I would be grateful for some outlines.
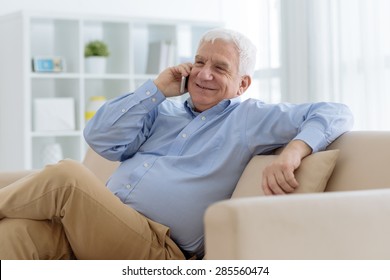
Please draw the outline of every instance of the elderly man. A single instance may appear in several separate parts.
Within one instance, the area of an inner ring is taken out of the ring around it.
[[[154,81],[150,80],[133,92],[108,101],[87,124],[83,134],[90,147],[103,157],[122,162],[107,183],[107,187],[100,183],[91,172],[77,162],[65,160],[55,165],[47,166],[44,170],[0,190],[0,243],[1,247],[0,258],[68,258],[71,254],[80,259],[183,259],[193,256],[202,257],[204,253],[203,232],[203,213],[210,204],[230,197],[241,174],[249,160],[256,154],[268,154],[277,147],[285,146],[284,150],[265,171],[262,187],[267,195],[291,193],[298,185],[294,173],[305,156],[322,149],[352,126],[352,117],[348,108],[342,104],[330,103],[296,104],[266,104],[257,100],[240,101],[240,96],[249,88],[254,67],[256,50],[251,41],[238,32],[225,29],[210,30],[202,37],[193,63],[186,63],[163,70]],[[186,77],[188,81],[187,89],[190,97],[183,103],[176,103],[166,98],[183,94],[180,88],[182,77]],[[18,237],[13,237],[14,231],[19,232]],[[23,241],[23,245],[18,244],[18,238]]]

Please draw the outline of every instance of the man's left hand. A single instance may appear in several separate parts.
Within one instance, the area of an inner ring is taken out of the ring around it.
[[[303,158],[311,153],[312,149],[304,142],[300,140],[293,140],[285,147],[280,155],[268,166],[264,169],[263,174],[262,187],[266,195],[281,194],[285,194],[293,192],[299,185],[295,177],[294,172],[300,165]]]

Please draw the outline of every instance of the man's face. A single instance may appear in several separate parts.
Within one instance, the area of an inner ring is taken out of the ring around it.
[[[202,43],[198,49],[188,83],[188,89],[193,103],[196,110],[202,112],[216,105],[224,99],[230,99],[238,96],[244,92],[246,88],[242,84],[242,78],[238,73],[239,58],[237,49],[233,43],[228,43],[221,40],[215,40],[214,43],[208,42]]]

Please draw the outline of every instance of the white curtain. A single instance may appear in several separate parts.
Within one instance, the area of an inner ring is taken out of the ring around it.
[[[242,0],[238,2],[235,0],[221,0],[220,5],[221,16],[226,22],[226,27],[237,30],[248,36],[258,48],[256,66],[256,71],[250,87],[246,93],[242,97],[243,100],[249,98],[256,98],[268,102],[279,102],[281,98],[281,74],[280,39],[280,25],[281,21],[280,16],[280,4],[281,0]]]
[[[284,0],[282,18],[284,29],[282,35],[284,40],[286,91],[283,96],[285,100],[304,102],[305,101],[333,101],[346,103],[352,110],[355,116],[355,130],[390,130],[390,0]]]

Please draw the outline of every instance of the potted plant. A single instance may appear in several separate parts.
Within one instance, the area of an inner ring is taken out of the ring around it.
[[[86,71],[89,73],[104,73],[106,69],[106,60],[110,53],[109,52],[108,47],[106,43],[100,40],[89,41],[85,46],[84,53],[84,55],[86,59]]]

